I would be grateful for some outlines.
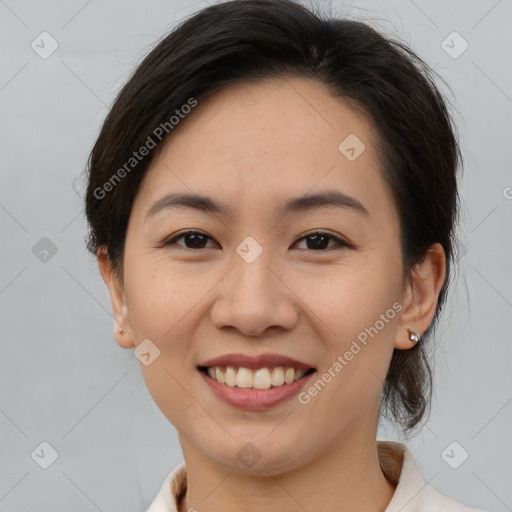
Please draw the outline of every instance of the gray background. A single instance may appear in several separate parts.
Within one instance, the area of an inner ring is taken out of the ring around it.
[[[161,1],[143,2],[114,0],[32,1],[0,0],[0,138],[0,225],[2,244],[0,274],[0,511],[142,511],[149,505],[170,470],[182,460],[176,432],[152,401],[140,373],[139,364],[132,352],[121,349],[112,338],[113,323],[108,295],[93,257],[84,248],[86,228],[81,205],[82,183],[77,181],[109,105],[135,65],[157,40],[187,14],[205,6],[207,2]],[[347,4],[319,1],[335,13],[358,17],[405,41],[444,77],[452,89],[441,86],[453,104],[465,158],[465,169],[462,187],[461,266],[439,334],[440,347],[436,357],[436,391],[432,414],[422,433],[409,443],[426,481],[441,492],[470,505],[496,512],[512,510],[511,353],[512,282],[510,269],[512,209],[511,141],[511,1],[364,1]],[[46,440],[59,455],[49,469],[42,469],[31,455]],[[467,450],[469,458],[454,470],[442,458],[443,451],[455,440],[454,460]],[[49,36],[38,36],[45,30],[58,42],[58,49],[45,60],[31,47],[32,40],[50,50]],[[378,438],[400,439],[399,434],[384,425]],[[446,37],[457,30],[470,47],[455,59],[464,41]],[[453,46],[450,57],[441,44]],[[58,251],[50,250],[46,236]]]

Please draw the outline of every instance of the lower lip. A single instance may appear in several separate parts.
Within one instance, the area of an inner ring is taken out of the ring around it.
[[[214,380],[201,370],[200,372],[203,379],[208,385],[216,396],[228,404],[240,408],[248,410],[267,409],[283,402],[298,394],[302,388],[316,372],[313,372],[292,383],[272,388],[261,390],[250,388],[244,388],[232,387]]]

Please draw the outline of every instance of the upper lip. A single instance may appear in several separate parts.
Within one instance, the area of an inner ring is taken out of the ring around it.
[[[200,363],[198,367],[233,366],[234,367],[243,367],[251,369],[256,369],[266,367],[287,367],[306,370],[315,367],[311,365],[289,357],[277,354],[268,353],[255,356],[239,353],[232,353],[219,356]]]

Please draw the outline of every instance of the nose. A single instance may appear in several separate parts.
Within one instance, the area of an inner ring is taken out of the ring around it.
[[[300,302],[283,276],[279,273],[264,252],[253,262],[249,263],[236,253],[232,259],[232,268],[217,287],[217,298],[211,310],[211,319],[215,326],[220,329],[233,328],[248,336],[261,337],[267,330],[278,329],[290,330],[296,326],[299,316]]]

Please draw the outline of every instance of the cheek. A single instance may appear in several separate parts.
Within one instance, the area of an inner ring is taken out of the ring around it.
[[[211,420],[199,403],[201,399],[196,398],[198,394],[179,371],[180,365],[169,362],[167,355],[162,352],[161,356],[148,367],[141,365],[141,371],[147,388],[153,400],[161,412],[174,427],[180,432],[189,432],[194,429],[196,424],[207,425]],[[204,432],[198,431],[194,435],[199,438],[205,435]]]
[[[204,271],[198,268],[193,270],[184,271],[183,266],[166,264],[160,262],[152,264],[148,263],[137,265],[134,256],[131,271],[127,272],[126,289],[128,299],[130,323],[137,337],[137,341],[146,338],[154,339],[156,343],[168,344],[186,323],[184,319],[199,306],[206,293],[219,280],[205,268]]]
[[[315,278],[311,277],[310,293],[304,296],[314,315],[326,353],[323,381],[329,389],[320,393],[333,394],[322,403],[337,403],[342,407],[331,410],[334,416],[347,414],[343,404],[356,414],[364,414],[369,404],[378,399],[382,388],[393,351],[396,324],[401,306],[400,301],[400,265],[390,257],[386,260],[368,256],[365,261],[333,272],[329,279],[322,280],[323,286],[312,287]],[[322,378],[321,371],[316,378]]]
[[[167,272],[157,271],[148,265],[129,266],[135,259],[133,252],[131,260],[127,258],[125,287],[127,299],[129,320],[136,347],[148,339],[154,344],[152,349],[157,355],[149,366],[140,361],[140,369],[149,391],[159,407],[165,404],[172,410],[179,410],[184,393],[180,389],[180,383],[186,386],[180,373],[188,362],[190,333],[184,331],[187,327],[186,319],[201,297],[199,290],[183,280],[177,272]],[[186,292],[195,289],[193,293]]]
[[[298,293],[320,324],[329,349],[338,351],[348,349],[352,340],[376,324],[380,337],[386,337],[396,320],[396,309],[391,306],[400,299],[401,282],[400,277],[401,267],[390,259],[382,260],[376,255],[356,259],[350,264],[333,268],[320,279],[318,273],[294,282],[301,282],[301,289]]]

